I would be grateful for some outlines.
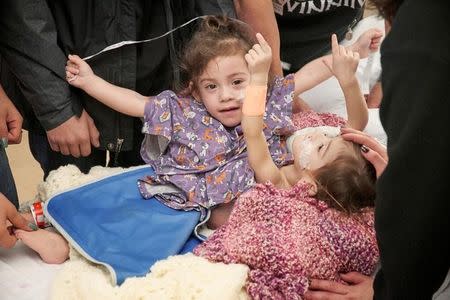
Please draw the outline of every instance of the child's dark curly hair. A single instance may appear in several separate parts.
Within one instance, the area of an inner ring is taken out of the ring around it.
[[[359,212],[366,207],[373,207],[376,194],[375,182],[376,184],[376,173],[373,165],[362,156],[359,144],[351,143],[352,153],[345,153],[341,154],[333,161],[318,169],[311,172],[317,184],[317,191],[316,198],[326,202],[328,206],[349,213],[349,214]]]
[[[196,80],[206,68],[207,64],[214,58],[222,56],[230,56],[238,54],[245,55],[248,51],[257,41],[253,32],[247,24],[237,20],[223,16],[207,16],[201,22],[198,29],[185,47],[180,61],[181,73],[181,79],[180,86],[175,88],[180,91],[188,87],[190,82],[194,82],[194,89]]]

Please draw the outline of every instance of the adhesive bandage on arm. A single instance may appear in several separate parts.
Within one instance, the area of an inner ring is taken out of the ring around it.
[[[242,107],[242,113],[246,116],[263,116],[265,111],[266,105],[266,100],[267,86],[263,86],[259,85],[258,86],[250,85],[246,87],[246,93],[244,101]]]

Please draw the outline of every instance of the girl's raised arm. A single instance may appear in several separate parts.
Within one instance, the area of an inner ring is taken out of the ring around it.
[[[280,171],[273,161],[271,156],[263,130],[263,117],[265,110],[268,74],[271,62],[271,51],[270,47],[261,34],[257,34],[258,44],[254,45],[245,56],[248,65],[251,78],[250,83],[246,90],[246,94],[242,109],[242,119],[241,124],[247,145],[249,163],[255,174],[255,178],[258,183],[262,183],[269,181],[278,186],[282,181],[282,176]]]
[[[143,117],[146,102],[149,101],[150,97],[144,96],[132,90],[120,87],[112,84],[95,75],[88,63],[76,55],[69,55],[66,67],[66,75],[68,83],[83,90],[92,97],[113,109],[127,115],[137,117]]]

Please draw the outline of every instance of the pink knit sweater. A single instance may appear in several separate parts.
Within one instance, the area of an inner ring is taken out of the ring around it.
[[[322,202],[307,196],[307,185],[300,183],[289,190],[276,189],[271,183],[257,185],[239,198],[227,224],[218,229],[209,239],[194,250],[195,254],[216,262],[247,264],[250,268],[246,291],[255,299],[300,299],[308,288],[309,279],[314,278],[339,280],[338,274],[354,271],[369,275],[373,272],[379,257],[373,222],[373,210],[368,210],[360,214],[349,216],[328,207]]]

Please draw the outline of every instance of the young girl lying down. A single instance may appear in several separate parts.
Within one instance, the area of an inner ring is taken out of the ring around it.
[[[247,145],[249,163],[255,173],[257,185],[238,199],[227,224],[215,231],[206,242],[194,249],[194,253],[216,262],[247,264],[250,268],[246,291],[255,299],[301,299],[308,288],[310,278],[340,281],[339,274],[354,271],[367,275],[373,272],[379,258],[374,227],[373,210],[375,195],[375,169],[362,155],[360,146],[344,140],[339,135],[338,129],[320,125],[337,125],[339,120],[328,115],[321,115],[308,112],[296,115],[297,126],[317,126],[302,129],[291,136],[287,142],[292,151],[293,163],[279,168],[272,159],[264,135],[265,94],[271,57],[271,48],[259,35],[259,42],[245,57],[248,64],[251,78],[243,105],[242,127]],[[334,34],[332,40],[332,64],[328,66],[338,80],[345,96],[349,119],[346,125],[362,130],[367,122],[367,107],[354,73],[360,58],[357,54],[338,45]]]
[[[246,146],[241,127],[241,108],[244,91],[251,82],[250,72],[244,56],[250,51],[255,43],[254,35],[249,33],[246,24],[224,17],[206,17],[185,49],[181,62],[185,81],[178,93],[168,90],[154,97],[143,96],[134,91],[115,86],[98,77],[87,63],[77,56],[69,56],[66,68],[67,79],[70,84],[81,89],[99,101],[122,113],[144,118],[143,132],[147,133],[141,152],[143,159],[154,168],[156,175],[143,178],[139,183],[141,193],[145,199],[154,196],[168,206],[178,209],[212,209],[209,226],[218,227],[226,222],[235,199],[254,185],[254,173],[248,162]],[[331,76],[331,71],[324,65],[322,60],[332,63],[329,55],[307,65],[295,74],[271,82],[271,90],[267,98],[265,139],[275,162],[279,166],[286,164],[288,156],[286,146],[281,133],[293,132],[292,120],[293,94],[297,95]],[[369,30],[349,48],[359,52],[364,58],[381,37],[380,32]],[[169,185],[171,193],[154,194],[154,185]],[[151,151],[154,145],[160,146],[158,155]],[[27,235],[35,233],[19,232],[24,242]],[[30,243],[31,248],[38,248]]]

